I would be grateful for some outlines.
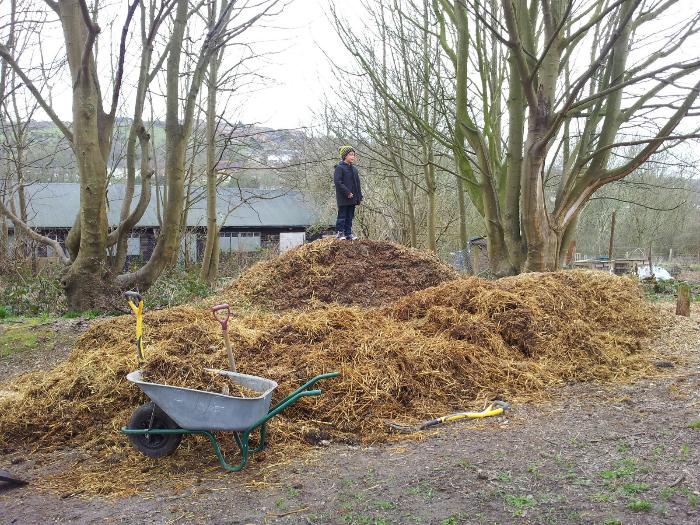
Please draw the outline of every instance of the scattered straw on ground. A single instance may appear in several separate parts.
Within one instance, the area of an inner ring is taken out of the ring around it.
[[[544,398],[550,389],[565,382],[590,380],[629,381],[654,371],[641,342],[657,325],[653,309],[642,299],[635,281],[597,272],[575,271],[546,274],[530,274],[491,282],[475,278],[461,278],[413,294],[382,308],[333,305],[305,312],[290,312],[282,315],[257,313],[234,319],[229,329],[238,368],[241,372],[271,378],[280,384],[275,396],[277,400],[316,374],[338,370],[342,376],[318,385],[325,391],[321,397],[304,399],[272,420],[270,438],[273,456],[291,458],[304,441],[333,439],[356,443],[383,442],[390,437],[386,419],[409,423],[468,408],[473,409],[492,397],[533,399]],[[156,464],[128,448],[126,438],[117,431],[145,398],[124,376],[137,367],[133,345],[133,319],[125,316],[98,323],[80,338],[71,357],[49,373],[30,374],[0,387],[22,396],[0,404],[0,448],[4,452],[78,447],[88,458],[53,482],[92,493],[127,493],[147,484],[155,475],[186,483],[192,471],[201,471],[206,456],[214,457],[203,441],[187,438],[185,448]],[[219,326],[203,308],[179,307],[145,314],[146,358],[170,378],[185,379],[203,369],[228,367]]]
[[[386,304],[415,291],[424,289],[458,277],[455,271],[430,254],[387,242],[367,240],[350,242],[324,239],[295,248],[276,258],[258,263],[242,274],[222,296],[223,301],[232,295],[240,294],[252,301],[277,311],[313,307],[325,303],[336,303],[348,305],[375,306]]]

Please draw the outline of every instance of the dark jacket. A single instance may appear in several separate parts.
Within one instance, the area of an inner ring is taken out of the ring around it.
[[[337,206],[358,205],[363,200],[358,169],[354,166],[342,161],[335,166],[334,177],[334,182],[336,191]],[[349,193],[353,193],[353,199],[348,198]]]

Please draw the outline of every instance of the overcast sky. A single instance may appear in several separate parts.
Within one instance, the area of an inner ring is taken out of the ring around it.
[[[329,0],[290,0],[282,13],[245,33],[245,41],[257,43],[255,49],[275,51],[260,62],[258,71],[271,79],[251,92],[237,95],[225,111],[227,118],[277,128],[292,128],[311,124],[314,111],[320,111],[324,93],[330,93],[329,85],[335,81],[332,74],[333,62],[347,65],[351,59],[340,43],[332,24],[328,19]],[[336,0],[338,13],[354,31],[361,33],[361,28],[368,20],[360,0]],[[71,121],[71,84],[65,79],[58,80],[51,89],[57,111],[66,121]],[[696,0],[683,0],[665,14],[666,25],[680,25],[699,9]],[[126,0],[105,0],[104,9],[114,14],[115,25],[110,34],[116,42],[123,20]],[[104,53],[109,53],[109,35],[105,30],[99,37],[101,67],[110,73],[110,60],[105,60]],[[53,49],[60,55],[63,46],[60,28],[56,25],[49,33],[54,34],[55,46],[48,45],[48,54]],[[123,93],[126,97],[131,91],[138,75],[133,69],[126,72]],[[127,51],[127,70],[138,66],[138,44]],[[681,52],[685,59],[697,57],[698,40],[686,44]],[[0,14],[6,15],[8,2],[0,0]],[[124,100],[123,110],[128,116],[131,112],[129,101]],[[155,92],[164,92],[163,86],[152,86]],[[51,43],[51,35],[42,37],[45,44]],[[162,117],[162,108],[157,108],[155,118]],[[642,45],[637,54],[643,56],[646,50]],[[222,106],[224,96],[220,95],[219,101]],[[33,57],[21,57],[31,61]]]
[[[249,123],[256,122],[262,125],[279,128],[290,128],[309,124],[314,111],[319,109],[324,91],[332,78],[332,65],[323,51],[334,57],[348,57],[327,17],[329,0],[286,0],[287,4],[282,13],[272,18],[266,18],[244,33],[240,40],[251,43],[258,52],[268,52],[264,58],[256,61],[256,70],[270,80],[246,93],[238,94],[227,109],[227,117]],[[103,82],[110,78],[113,65],[105,54],[116,53],[116,46],[128,3],[124,0],[106,0],[102,5],[100,22],[103,30],[98,37],[98,65]],[[72,91],[70,82],[63,73],[52,82],[51,94],[56,112],[63,120],[72,121]],[[127,45],[126,66],[122,95],[128,98],[136,82],[139,50],[138,33],[132,29],[130,37],[135,45]],[[55,22],[42,30],[44,60],[62,57],[64,45],[60,27]],[[360,0],[340,0],[338,8],[353,26],[362,25]],[[29,69],[34,61],[39,59],[37,45],[18,57],[24,68]],[[9,2],[0,0],[0,18],[3,22],[9,18]],[[122,109],[127,117],[131,112],[131,101],[124,100]],[[42,120],[49,119],[40,109],[34,117]],[[165,90],[156,83],[152,88],[155,93]],[[223,103],[224,94],[218,99]]]
[[[282,51],[267,58],[270,63],[263,68],[265,74],[275,80],[275,84],[251,94],[240,118],[245,122],[256,121],[271,127],[286,128],[309,124],[313,111],[319,109],[324,90],[332,80],[332,65],[326,55],[336,60],[347,60],[347,56],[327,16],[328,0],[294,0],[285,9],[276,26],[260,29],[256,34],[263,32],[271,41],[268,46]],[[344,15],[348,17],[348,23],[359,24],[362,11],[359,0],[343,0],[341,4]]]

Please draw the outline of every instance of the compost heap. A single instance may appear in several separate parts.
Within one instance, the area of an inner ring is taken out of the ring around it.
[[[233,284],[228,293],[239,293],[253,302],[280,311],[313,307],[323,303],[336,303],[348,305],[375,306],[387,304],[418,290],[424,289],[458,277],[458,273],[431,254],[387,242],[367,240],[338,242],[332,239],[323,239],[293,249],[276,258],[258,263],[241,275]]]
[[[232,320],[229,330],[239,371],[271,378],[280,384],[274,399],[279,399],[317,374],[338,370],[341,376],[318,384],[325,391],[321,397],[304,399],[272,420],[270,438],[273,453],[309,440],[329,439],[357,443],[382,442],[390,436],[386,420],[410,423],[460,410],[477,408],[493,397],[531,399],[544,398],[549,388],[571,380],[630,380],[650,372],[649,354],[642,352],[641,342],[657,325],[651,309],[641,297],[635,281],[588,270],[542,274],[527,274],[492,282],[473,277],[457,279],[410,295],[391,305],[373,309],[336,305],[310,311],[281,314],[252,314]],[[198,468],[210,452],[206,443],[195,443],[196,455],[179,450],[174,456],[160,460],[159,467],[128,447],[126,438],[117,431],[145,398],[124,377],[137,366],[132,340],[133,320],[127,315],[96,324],[79,339],[70,358],[50,372],[29,374],[0,388],[18,392],[19,399],[0,401],[0,448],[4,452],[79,446],[92,454],[94,476],[101,476],[93,491],[120,492],[149,482],[148,468],[164,468],[186,457],[189,463],[162,476]],[[206,309],[179,307],[145,314],[146,372],[152,381],[190,386],[202,367],[227,368],[227,357],[221,341],[220,326]],[[60,480],[63,487],[78,481]],[[90,468],[88,460],[80,468]]]

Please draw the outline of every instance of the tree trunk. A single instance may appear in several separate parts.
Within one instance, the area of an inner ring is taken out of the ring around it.
[[[459,233],[460,245],[459,243],[460,250],[465,251],[468,246],[468,240],[466,222],[466,198],[464,190],[464,184],[461,176],[456,176],[456,189],[458,206],[459,216]]]
[[[436,253],[436,205],[435,201],[436,187],[434,157],[432,138],[424,131],[421,138],[423,153],[423,165],[428,204],[427,229],[428,249]],[[423,67],[423,88],[422,93],[423,119],[426,123],[430,121],[430,80],[431,62],[429,40],[429,0],[423,0],[423,31],[422,35]]]
[[[401,184],[403,193],[405,197],[405,201],[409,223],[410,243],[410,247],[417,248],[417,227],[414,198],[409,188],[407,183],[404,176],[401,174]]]
[[[174,22],[169,43],[170,49],[167,60],[166,89],[166,119],[165,124],[166,140],[164,172],[167,180],[163,186],[164,198],[163,220],[157,243],[149,261],[136,272],[119,276],[118,281],[120,287],[144,290],[152,285],[165,268],[169,266],[177,255],[179,247],[185,196],[185,165],[187,142],[191,131],[192,117],[192,109],[188,104],[182,124],[180,120],[180,66],[185,29],[188,12],[188,1],[178,0]],[[191,83],[189,97],[196,97],[197,91],[201,83],[201,77],[196,74]]]
[[[542,140],[548,126],[548,101],[543,100],[541,92],[538,101],[538,106],[529,109],[528,122],[528,135],[525,146],[525,155],[522,165],[521,186],[522,190],[522,227],[527,243],[527,254],[524,267],[525,271],[543,272],[556,270],[559,266],[560,254],[559,235],[551,227],[546,206],[546,201],[542,171],[546,155],[546,148]]]
[[[216,172],[216,99],[218,76],[218,56],[214,55],[211,60],[209,67],[208,92],[206,121],[207,131],[207,148],[206,152],[207,172],[207,231],[206,242],[200,277],[206,282],[211,283],[217,279],[219,266],[219,232],[217,223],[216,196],[217,189]],[[213,23],[212,9],[210,9],[210,23]]]
[[[0,217],[0,263],[4,262],[7,257],[9,248],[8,244],[9,236],[9,231],[6,219],[5,219],[4,215]]]
[[[73,143],[80,180],[80,213],[79,218],[80,238],[78,255],[63,277],[62,281],[70,308],[81,311],[103,306],[105,295],[110,293],[109,274],[106,264],[106,243],[107,225],[106,202],[107,170],[104,153],[109,151],[109,141],[111,137],[111,128],[104,120],[99,90],[93,77],[94,65],[91,52],[83,61],[83,53],[88,35],[88,30],[82,18],[80,3],[76,0],[67,0],[59,3],[60,16],[63,27],[69,65],[73,82]]]

